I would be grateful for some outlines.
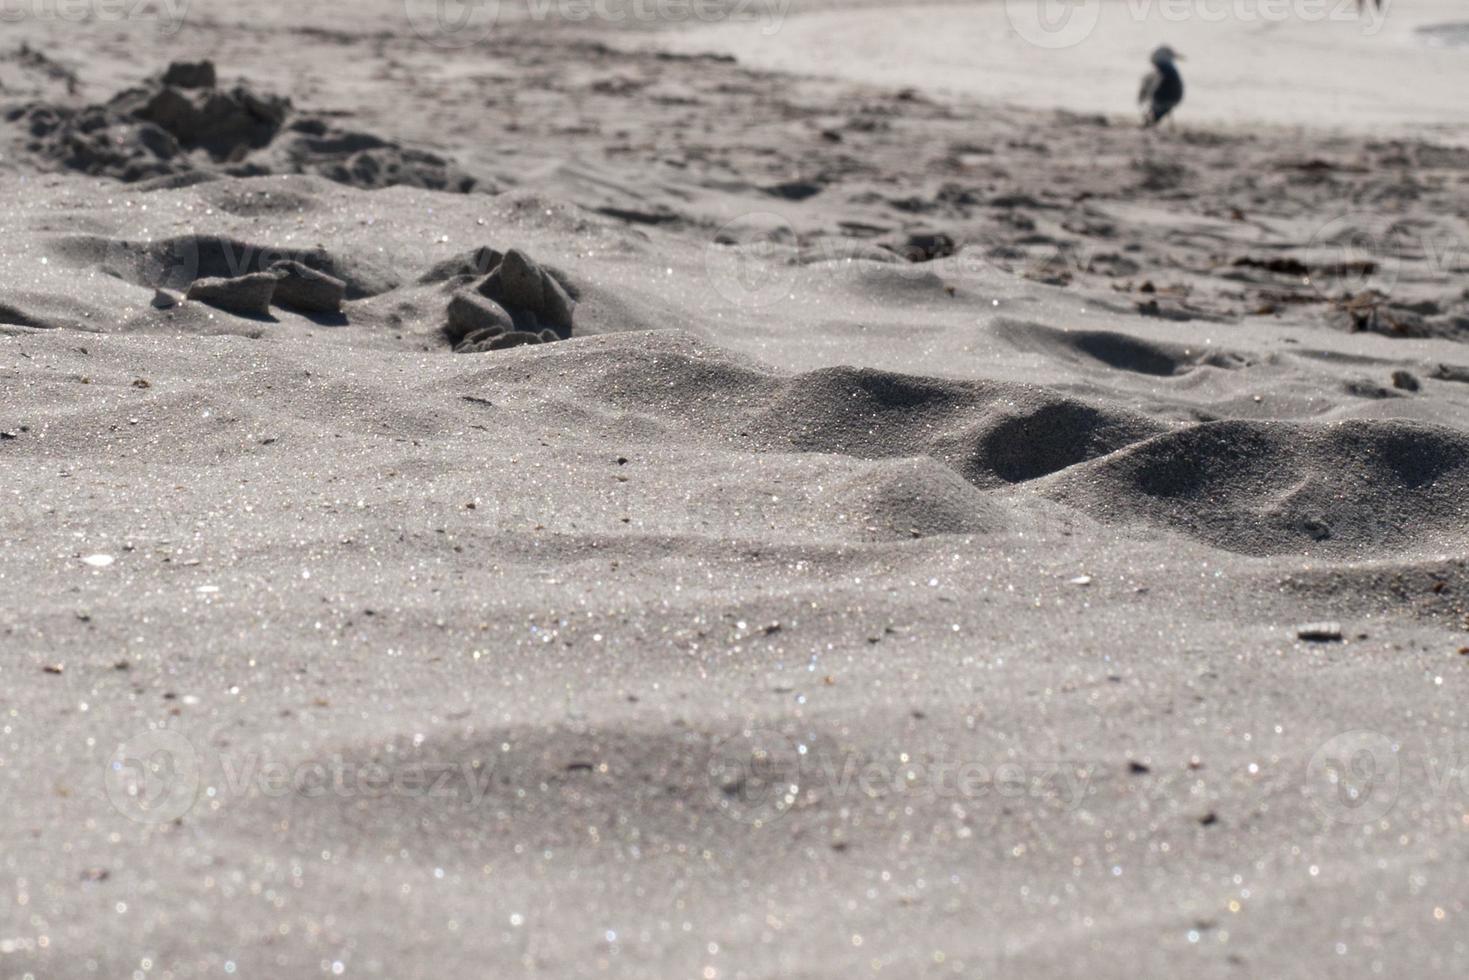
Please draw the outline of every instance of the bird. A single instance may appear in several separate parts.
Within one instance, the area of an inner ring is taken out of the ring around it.
[[[1182,78],[1174,62],[1183,58],[1166,44],[1154,50],[1151,56],[1153,71],[1144,77],[1139,94],[1139,102],[1142,107],[1144,128],[1151,127],[1162,121],[1183,99],[1184,89]]]

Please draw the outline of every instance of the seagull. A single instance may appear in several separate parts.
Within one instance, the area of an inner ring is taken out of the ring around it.
[[[1154,68],[1143,80],[1139,94],[1139,102],[1143,108],[1143,127],[1150,127],[1162,121],[1183,99],[1184,89],[1182,80],[1174,62],[1183,58],[1167,45],[1162,45],[1153,52],[1150,59]]]

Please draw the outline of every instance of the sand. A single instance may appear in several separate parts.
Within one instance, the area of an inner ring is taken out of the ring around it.
[[[0,72],[7,119],[0,173],[0,485],[8,544],[0,560],[1,976],[749,977],[1463,976],[1469,614],[1469,219],[1463,205],[1469,161],[1434,95],[1416,137],[1333,120],[1234,122],[1202,81],[1170,130],[1140,134],[1124,93],[1037,108],[967,82],[951,93],[850,70],[770,71],[727,58],[742,27],[534,19],[510,7],[471,44],[413,33],[397,3],[364,3],[349,25],[322,6],[195,4],[174,33],[149,20],[17,21]],[[811,24],[891,24],[891,14],[796,9],[768,48],[774,59]],[[159,80],[170,62],[208,59],[217,73],[180,69],[182,103]],[[168,127],[138,117],[138,104],[174,106]],[[1432,62],[1463,82],[1462,51]],[[1215,51],[1248,50],[1232,30]]]

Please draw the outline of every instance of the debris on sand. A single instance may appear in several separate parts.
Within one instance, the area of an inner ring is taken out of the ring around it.
[[[1341,642],[1343,638],[1343,630],[1341,624],[1336,622],[1319,622],[1304,624],[1296,628],[1296,634],[1299,639],[1309,642]]]
[[[444,332],[458,353],[477,353],[527,344],[553,342],[571,337],[575,302],[560,281],[516,248],[503,254],[482,248],[469,256],[460,257],[435,267],[425,279],[446,271],[461,281],[470,280],[479,260],[492,256],[497,257],[488,274],[470,288],[457,290],[449,302]]]
[[[477,248],[437,263],[417,280],[420,285],[439,283],[464,277],[475,278],[483,277],[500,264],[504,257],[502,253],[487,246]]]
[[[339,313],[346,293],[346,285],[342,280],[292,260],[284,260],[272,264],[266,272],[276,275],[277,279],[272,302],[276,305],[303,312],[325,314]]]
[[[909,233],[902,241],[886,246],[892,251],[911,262],[916,263],[926,262],[955,255],[957,248],[954,238],[945,232],[928,230]]]
[[[560,283],[519,250],[510,248],[502,260],[476,288],[480,294],[494,301],[510,313],[517,327],[532,332],[549,327],[563,337],[571,336],[574,303]]]
[[[216,70],[212,62],[207,60],[199,62],[175,62],[170,65],[161,78],[161,85],[187,89],[214,88],[216,84]]]
[[[232,278],[203,278],[193,281],[187,292],[187,298],[230,312],[250,316],[264,317],[269,315],[269,308],[279,281],[278,274],[271,272],[260,272]]]
[[[1248,256],[1235,259],[1232,264],[1233,268],[1261,270],[1276,274],[1294,277],[1305,277],[1310,275],[1311,270],[1306,264],[1297,259],[1290,257],[1276,257],[1263,260]]]
[[[111,112],[153,124],[171,136],[179,146],[187,150],[202,149],[215,161],[238,162],[252,151],[269,145],[283,125],[290,110],[290,100],[268,95],[260,97],[243,85],[225,91],[214,88],[181,88],[166,84],[152,84],[121,92],[107,105]]]
[[[448,308],[448,323],[445,332],[456,346],[472,336],[476,342],[514,330],[514,324],[509,314],[495,302],[470,289],[457,292],[451,299]]]
[[[175,62],[158,76],[121,92],[102,105],[36,102],[7,106],[2,114],[15,134],[12,156],[29,157],[42,165],[130,182],[184,175],[258,176],[279,173],[315,174],[342,183],[370,189],[401,185],[463,193],[480,189],[479,183],[445,158],[363,133],[339,129],[318,116],[297,113],[289,99],[256,91],[246,84],[220,87],[213,62]]]

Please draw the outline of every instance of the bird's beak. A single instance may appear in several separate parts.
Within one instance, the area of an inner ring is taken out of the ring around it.
[[[1175,52],[1173,57],[1176,61],[1186,60],[1184,55]]]

